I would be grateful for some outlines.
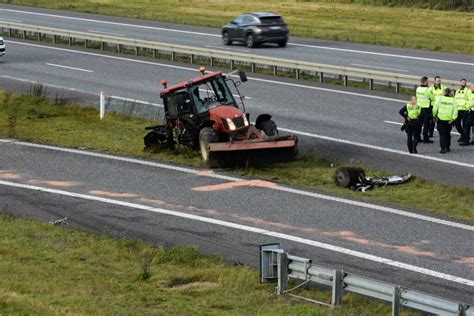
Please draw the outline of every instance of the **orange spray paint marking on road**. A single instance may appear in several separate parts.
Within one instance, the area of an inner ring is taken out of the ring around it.
[[[67,181],[58,181],[52,180],[54,181],[44,180],[37,180],[33,179],[28,181],[29,184],[33,184],[38,185],[36,184],[41,184],[58,187],[63,187],[68,188],[81,185],[82,183],[83,182]]]
[[[1,179],[16,180],[20,179],[22,176],[20,174],[10,171],[8,171],[0,170],[0,177]]]
[[[112,192],[97,190],[92,190],[88,192],[90,193],[89,194],[95,195],[112,197],[117,198],[129,198],[138,197],[138,195],[133,193],[121,192]]]
[[[231,189],[239,187],[255,187],[270,188],[274,188],[278,186],[276,183],[268,182],[269,181],[255,180],[251,180],[247,181],[241,181],[224,183],[215,185],[195,187],[191,190],[204,192],[209,191],[215,191]]]

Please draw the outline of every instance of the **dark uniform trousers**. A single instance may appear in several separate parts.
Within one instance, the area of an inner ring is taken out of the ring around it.
[[[416,150],[418,142],[418,136],[420,133],[421,126],[420,121],[419,119],[410,119],[412,120],[406,122],[406,125],[405,130],[407,134],[407,146],[410,153]]]
[[[432,127],[430,125],[433,121],[432,111],[432,107],[428,107],[430,108],[422,108],[421,111],[419,119],[420,120],[419,124],[420,124],[419,128],[419,132],[416,134],[418,139],[421,139],[421,130],[423,126],[423,140],[429,140],[430,127]]]
[[[471,128],[474,127],[474,111],[466,111],[466,122],[464,126],[464,130],[463,139],[465,143],[468,143],[470,140],[471,132]]]
[[[457,130],[460,134],[463,139],[464,137],[464,128],[466,125],[467,118],[468,116],[468,112],[464,110],[459,110],[458,112],[458,116],[455,122],[455,126]]]
[[[440,146],[442,150],[446,150],[450,149],[451,141],[451,135],[452,125],[447,121],[442,120],[438,120],[437,127],[439,133],[440,141]]]

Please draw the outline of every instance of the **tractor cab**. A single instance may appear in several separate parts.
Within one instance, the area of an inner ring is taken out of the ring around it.
[[[199,126],[206,125],[211,121],[218,126],[221,121],[228,123],[227,119],[231,120],[237,117],[242,117],[245,110],[244,104],[237,87],[241,83],[228,78],[220,72],[210,72],[206,74],[203,66],[200,69],[204,76],[176,84],[167,89],[167,81],[161,81],[165,88],[160,94],[163,99],[165,111],[165,116],[170,119],[186,118],[192,120]],[[237,102],[227,82],[232,83],[238,95],[239,102]],[[241,73],[241,80],[246,81],[245,73]],[[220,132],[225,132],[226,126],[222,126],[225,128]],[[227,128],[232,131],[228,125],[232,124],[227,124]],[[248,124],[243,125],[248,127]],[[239,129],[236,126],[235,130]]]

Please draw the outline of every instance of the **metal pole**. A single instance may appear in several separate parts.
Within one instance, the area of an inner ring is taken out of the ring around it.
[[[101,50],[104,51],[105,49],[105,42],[101,42]]]
[[[276,76],[277,76],[278,73],[277,66],[273,66],[272,69],[273,67],[273,75]]]
[[[171,59],[172,61],[176,61],[176,54],[177,53],[173,52],[171,54]]]
[[[105,96],[104,92],[101,91],[100,94],[100,120],[104,120],[103,119],[105,115]]]
[[[320,82],[323,83],[324,81],[324,73],[322,72],[320,72]]]
[[[347,86],[348,84],[348,76],[344,76],[343,78],[343,82],[344,86]]]
[[[394,286],[393,296],[392,307],[392,316],[399,316],[400,314],[400,297],[401,291],[399,286]]]
[[[190,56],[190,63],[193,64],[195,63],[195,58],[193,57],[195,57],[192,53]]]
[[[213,67],[214,65],[214,58],[212,57],[210,57],[210,66]]]
[[[295,72],[295,77],[296,79],[300,79],[301,73],[300,69],[296,69]]]
[[[396,93],[399,94],[400,93],[400,89],[401,85],[398,81],[396,84]]]
[[[374,85],[372,84],[374,84],[374,80],[373,79],[369,79],[369,90],[373,90],[374,89]]]
[[[138,56],[139,54],[139,47],[135,47],[135,55]]]
[[[234,60],[231,60],[230,63],[230,69],[233,70],[234,70],[235,66],[235,64]]]
[[[288,264],[287,253],[283,252],[277,254],[277,259],[278,267],[277,265],[278,273],[278,283],[277,294],[280,295],[285,293],[288,289]]]
[[[342,304],[342,300],[343,280],[343,272],[338,270],[334,270],[333,278],[332,293],[332,298],[331,305],[334,306],[338,306]]]

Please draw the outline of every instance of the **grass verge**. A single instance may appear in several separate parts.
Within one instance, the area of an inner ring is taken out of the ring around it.
[[[195,152],[185,148],[173,153],[166,151],[151,155],[143,151],[144,127],[157,123],[138,118],[108,113],[103,121],[98,120],[98,110],[47,100],[42,97],[14,95],[0,93],[0,137],[11,137],[23,140],[61,146],[93,149],[121,155],[135,156],[195,166],[202,166],[200,158]],[[399,207],[413,208],[456,219],[474,221],[474,211],[472,207],[473,189],[457,188],[427,181],[417,178],[406,184],[399,186],[387,187],[371,191],[364,194],[336,187],[333,182],[332,177],[335,170],[340,164],[309,155],[298,157],[294,163],[278,164],[255,168],[238,169],[232,172],[245,176],[253,176],[277,182],[306,187],[311,189],[366,201],[379,202]],[[379,171],[365,168],[368,174],[385,174]],[[42,93],[39,88],[30,89],[37,95]]]
[[[149,0],[132,1],[122,0],[49,0],[0,0],[1,3],[7,3],[83,12],[136,18],[202,26],[221,27],[243,12],[256,11],[270,11],[277,12],[285,17],[290,28],[292,35],[324,39],[335,40],[409,48],[414,48],[470,54],[474,52],[474,45],[466,38],[473,28],[474,13],[470,12],[432,10],[413,7],[395,6],[381,6],[371,1],[282,0],[277,1],[251,0],[244,0],[237,2],[229,0],[213,1],[191,0],[186,1],[172,0],[153,1]],[[464,41],[453,34],[464,34]]]
[[[195,247],[181,246],[168,250],[131,240],[117,239],[4,215],[0,214],[0,296],[0,315],[61,315],[65,314],[82,315],[389,315],[391,306],[352,295],[345,296],[342,307],[333,311],[325,307],[306,303],[282,296],[277,296],[274,291],[275,284],[260,285],[258,272],[247,266],[234,266],[224,263],[218,255],[202,256]],[[300,294],[328,302],[330,291],[303,289]]]

